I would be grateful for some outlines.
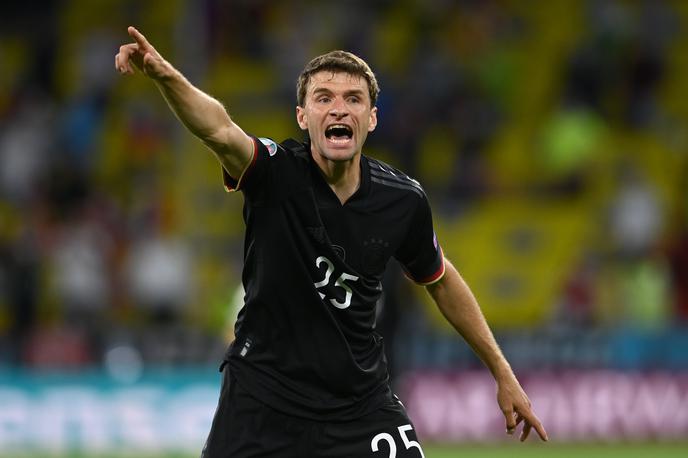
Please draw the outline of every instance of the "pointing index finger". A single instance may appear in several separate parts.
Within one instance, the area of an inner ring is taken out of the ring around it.
[[[148,50],[152,47],[143,34],[141,34],[134,26],[129,26],[128,31],[129,35],[133,38],[140,47]]]

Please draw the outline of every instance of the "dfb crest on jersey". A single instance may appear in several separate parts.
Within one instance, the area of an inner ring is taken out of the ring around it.
[[[272,140],[268,138],[267,138],[262,137],[258,139],[266,146],[270,157],[274,156],[277,152],[278,148],[276,143]]]
[[[381,239],[372,238],[363,242],[363,246],[362,267],[365,272],[369,274],[376,274],[383,270],[387,261],[386,250],[389,246],[389,243]]]

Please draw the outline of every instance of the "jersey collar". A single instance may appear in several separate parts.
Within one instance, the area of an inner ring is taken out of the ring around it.
[[[327,183],[322,172],[310,154],[310,143],[308,139],[304,143],[305,151],[309,152],[308,156],[311,170],[311,175],[313,183],[313,189],[320,204],[342,206],[334,192]],[[371,183],[370,174],[370,166],[367,157],[361,154],[360,161],[360,183],[359,187],[356,191],[346,202],[343,206],[347,206],[358,200],[367,196],[370,190]]]

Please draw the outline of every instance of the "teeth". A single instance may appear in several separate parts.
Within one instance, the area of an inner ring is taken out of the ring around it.
[[[341,135],[346,136],[350,138],[353,134],[352,130],[349,126],[342,124],[334,124],[336,125],[331,125],[326,128],[325,135],[329,138],[334,135],[336,130],[339,130],[336,135]]]

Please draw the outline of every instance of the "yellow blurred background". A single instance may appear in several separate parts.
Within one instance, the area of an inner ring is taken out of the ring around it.
[[[474,291],[515,370],[600,370],[684,372],[688,365],[688,2],[611,0],[494,1],[444,0],[316,1],[56,0],[4,5],[0,30],[0,370],[82,371],[97,368],[133,381],[148,367],[216,366],[231,335],[231,326],[238,306],[243,243],[242,196],[224,194],[218,165],[204,147],[180,126],[151,82],[142,76],[122,77],[114,71],[114,57],[132,24],[195,84],[220,100],[246,132],[279,140],[302,136],[295,122],[295,81],[303,65],[317,54],[342,47],[368,60],[381,83],[378,129],[369,137],[364,153],[391,163],[419,180],[429,194],[440,244]],[[391,265],[380,323],[396,379],[417,370],[472,370],[481,366],[433,308],[422,289],[409,285]]]

